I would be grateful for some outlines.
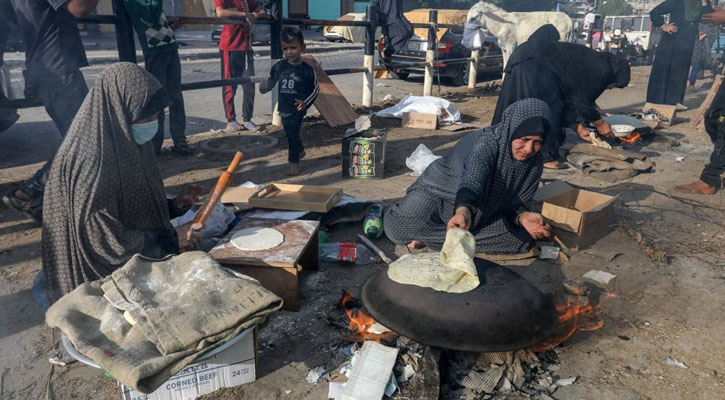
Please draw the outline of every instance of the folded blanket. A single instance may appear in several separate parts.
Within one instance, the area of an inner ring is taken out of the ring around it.
[[[607,149],[587,144],[579,144],[570,150],[566,160],[576,167],[582,169],[583,173],[598,179],[613,183],[623,179],[630,178],[641,173],[650,172],[655,165],[646,155],[630,153],[617,149]]]
[[[145,393],[151,393],[170,377],[192,362],[200,355],[226,342],[248,328],[263,322],[268,314],[281,308],[282,300],[252,279],[223,268],[204,252],[188,252],[161,260],[153,260],[137,255],[111,275],[101,280],[83,284],[54,304],[46,313],[46,321],[49,326],[61,329],[80,352],[98,364],[125,385]]]

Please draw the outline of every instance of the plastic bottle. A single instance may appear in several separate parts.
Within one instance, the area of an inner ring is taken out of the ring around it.
[[[376,204],[371,206],[366,217],[365,218],[363,226],[363,231],[366,236],[371,239],[376,239],[382,236],[383,232],[383,208],[380,204]]]
[[[350,242],[335,242],[331,243],[319,244],[319,256],[324,259],[334,261],[340,261],[350,263],[354,263],[358,265],[365,265],[378,262],[378,257],[363,245]]]

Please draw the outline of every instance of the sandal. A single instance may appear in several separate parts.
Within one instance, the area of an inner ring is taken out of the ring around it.
[[[3,201],[7,207],[22,213],[40,225],[42,222],[42,207],[43,197],[41,196],[29,199],[30,200],[23,200],[16,196],[16,189],[3,196]]]
[[[235,120],[234,120],[227,122],[226,130],[229,131],[240,131],[244,130],[244,127]]]
[[[194,154],[193,150],[186,141],[181,141],[179,142],[174,144],[170,149],[170,151],[179,155],[185,156],[189,156]]]
[[[257,132],[259,131],[259,127],[251,121],[246,121],[242,123],[242,127],[246,130],[250,131],[251,132]]]

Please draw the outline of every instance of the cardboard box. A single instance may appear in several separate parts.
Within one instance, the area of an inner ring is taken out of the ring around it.
[[[220,347],[217,353],[210,356],[203,356],[197,361],[170,378],[152,394],[145,394],[127,387],[121,384],[122,399],[127,400],[191,400],[222,388],[232,387],[255,381],[256,377],[257,329],[253,327],[246,330],[226,344]]]
[[[559,181],[546,186],[539,191],[535,197],[543,200],[542,214],[546,220],[552,227],[552,232],[559,240],[559,244],[565,246],[568,250],[575,251],[588,247],[610,232],[613,215],[613,204],[615,197],[589,191],[573,188],[565,183]]]
[[[343,178],[363,179],[380,179],[384,178],[385,163],[385,152],[387,140],[387,131],[374,129],[368,130],[342,139],[342,174]]]
[[[669,127],[675,117],[676,113],[676,106],[670,105],[656,104],[650,103],[646,103],[642,110],[644,113],[648,113],[652,109],[656,110],[661,116],[661,120],[662,119],[666,120],[659,123],[660,126]]]
[[[408,128],[425,129],[430,129],[434,130],[437,129],[438,116],[435,114],[415,113],[407,112],[403,114],[402,121],[402,127]]]

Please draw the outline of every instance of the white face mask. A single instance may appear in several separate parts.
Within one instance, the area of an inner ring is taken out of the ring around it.
[[[141,145],[151,140],[156,134],[158,130],[158,120],[154,120],[146,123],[132,124],[132,134],[136,142]]]

